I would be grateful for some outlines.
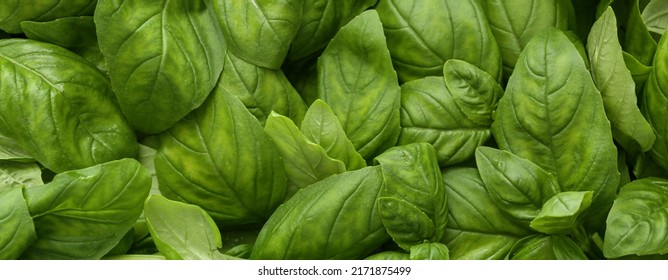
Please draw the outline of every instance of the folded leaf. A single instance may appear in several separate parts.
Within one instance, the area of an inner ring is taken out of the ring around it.
[[[397,244],[402,248],[407,251],[414,246],[420,244],[426,240],[441,240],[435,238],[436,229],[430,217],[414,205],[404,200],[393,197],[379,197],[378,202],[379,212],[384,226],[388,233]]]
[[[668,111],[668,36],[662,36],[653,63],[654,66],[646,82],[642,100],[641,107],[646,118],[654,130],[656,136],[656,140],[649,153],[652,157],[664,170],[668,171],[668,122],[666,122],[666,115]]]
[[[507,259],[516,260],[588,260],[587,256],[582,251],[569,237],[562,235],[532,235],[521,240],[516,243],[508,254]]]
[[[97,0],[82,0],[60,1],[47,1],[29,2],[18,0],[5,0],[0,7],[0,30],[4,30],[8,33],[22,33],[20,23],[24,21],[48,21],[63,17],[82,15],[91,15],[95,9]]]
[[[531,227],[540,232],[547,234],[565,234],[572,233],[574,228],[578,227],[578,222],[579,214],[586,210],[591,205],[592,195],[590,190],[585,192],[562,192],[557,194],[545,202],[539,213],[531,222]]]
[[[499,100],[504,93],[503,89],[498,83],[494,77],[481,69],[465,61],[454,59],[450,59],[444,64],[443,74],[446,85],[459,109],[472,121],[481,126],[490,126],[492,122],[492,115],[496,108]]]
[[[0,188],[0,224],[2,224],[2,230],[0,230],[0,260],[6,260],[17,259],[37,238],[33,221],[28,209],[23,193],[23,187],[11,188],[13,189],[4,190]]]

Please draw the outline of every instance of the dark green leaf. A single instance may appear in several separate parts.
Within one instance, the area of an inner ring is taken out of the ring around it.
[[[612,2],[611,6],[615,11],[618,21],[621,26],[619,30],[619,34],[620,40],[623,50],[629,53],[645,65],[651,65],[657,46],[656,42],[651,35],[645,25],[641,16],[641,7],[638,0],[618,0]]]
[[[650,152],[652,157],[664,170],[668,170],[668,123],[665,118],[668,112],[668,36],[663,36],[660,41],[654,60],[654,65],[649,77],[645,85],[641,106],[643,113],[650,124],[653,128],[656,136],[656,140]]]

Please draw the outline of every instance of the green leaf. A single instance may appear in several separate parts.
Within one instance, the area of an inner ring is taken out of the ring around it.
[[[374,166],[331,176],[301,190],[278,208],[262,228],[251,254],[251,259],[361,259],[389,240],[378,211],[377,199],[383,185],[380,167]]]
[[[433,147],[425,142],[394,147],[374,159],[380,163],[385,186],[381,193],[381,198],[391,198],[401,200],[409,205],[393,200],[384,200],[380,204],[380,211],[383,223],[391,236],[401,247],[407,250],[412,245],[422,243],[425,239],[436,242],[442,240],[445,233],[448,212],[447,199],[442,177]],[[418,228],[414,236],[410,236],[410,227],[401,224],[404,220],[416,217],[419,216],[412,226]],[[431,231],[433,236],[423,236]],[[427,217],[421,217],[419,212],[423,213]],[[402,235],[394,235],[395,231]],[[430,226],[423,224],[428,221]]]
[[[591,73],[594,81],[602,96],[606,114],[612,125],[613,136],[627,151],[634,152],[640,151],[645,152],[651,148],[656,138],[650,125],[645,119],[638,108],[634,81],[629,70],[627,69],[621,47],[618,40],[617,23],[613,10],[609,7],[594,24],[588,37],[587,50],[591,64]]]
[[[664,254],[668,253],[668,233],[665,229],[668,222],[668,180],[659,178],[647,178],[634,181],[622,187],[608,215],[603,248],[603,252],[607,258],[615,258],[627,255],[641,255]]]
[[[449,250],[446,245],[441,243],[436,242],[432,243],[424,243],[410,247],[410,260],[449,260]]]
[[[394,251],[384,251],[377,253],[367,257],[363,260],[410,260],[410,254],[402,252]]]
[[[309,56],[326,47],[326,46],[339,29],[346,24],[353,18],[376,3],[376,0],[303,0],[301,21],[299,29],[292,42],[288,55],[288,60],[295,61]]]
[[[10,33],[22,33],[20,23],[24,21],[48,21],[63,17],[82,15],[91,15],[95,9],[97,0],[81,0],[59,1],[41,1],[37,2],[17,0],[5,0],[0,7],[0,29]]]
[[[500,148],[509,151],[522,158],[529,160],[555,176],[562,191],[594,191],[591,213],[592,227],[603,223],[605,212],[611,204],[618,186],[619,174],[617,167],[617,150],[613,142],[609,122],[606,117],[602,100],[582,59],[570,41],[561,31],[553,29],[537,36],[526,46],[508,83],[505,94],[500,101],[492,128],[492,132]]]
[[[536,217],[531,222],[530,227],[538,231],[547,234],[567,234],[573,232],[573,229],[577,227],[579,215],[591,205],[593,193],[590,190],[585,192],[561,192],[547,200]]]
[[[17,162],[32,162],[35,160],[25,151],[24,151],[16,141],[2,134],[0,130],[0,160],[5,160]]]
[[[668,26],[668,2],[659,0],[650,1],[644,9],[641,14],[641,18],[647,27],[649,31],[659,34],[663,34]]]
[[[112,85],[120,106],[128,120],[134,128],[144,133],[153,134],[166,130],[194,109],[201,105],[216,84],[224,64],[225,45],[215,15],[205,4],[205,0],[185,1],[173,1],[165,0],[145,2],[118,0],[98,0],[95,16],[99,45],[106,60]]]
[[[262,0],[235,2],[224,0],[212,0],[213,4],[224,35],[229,47],[230,51],[239,57],[253,64],[270,69],[279,69],[286,56],[291,43],[299,28],[302,11],[303,0],[282,0],[278,1]]]
[[[47,168],[57,172],[87,167],[112,160],[129,157],[135,157],[138,150],[134,133],[115,104],[109,82],[104,74],[75,54],[55,45],[24,39],[9,39],[0,41],[0,133],[16,141],[19,146]]]
[[[81,56],[94,65],[103,72],[107,71],[106,64],[97,42],[96,28],[93,16],[81,16],[77,17],[65,17],[46,22],[26,21],[21,22],[21,27],[26,36],[30,39],[54,44],[68,49]]]
[[[414,246],[420,244],[426,240],[433,240],[436,232],[435,226],[430,217],[414,205],[402,199],[393,197],[380,197],[378,200],[379,213],[384,226],[388,233],[397,244],[402,248],[407,251]]]
[[[469,119],[466,114],[462,112],[451,92],[446,88],[446,83],[442,77],[428,77],[406,83],[401,86],[401,134],[398,141],[399,145],[422,142],[426,142],[433,145],[437,153],[438,161],[441,166],[450,165],[462,162],[474,156],[475,148],[486,142],[491,136],[490,127],[481,125]]]
[[[383,25],[393,63],[400,80],[405,82],[429,76],[440,76],[445,62],[450,59],[460,59],[475,65],[488,73],[496,80],[501,75],[501,61],[498,47],[481,6],[478,1],[464,0],[430,0],[422,1],[380,0],[377,6],[377,10]]]
[[[490,126],[492,122],[492,114],[496,109],[499,100],[503,94],[504,90],[493,77],[479,68],[467,62],[461,60],[451,59],[446,62],[443,70],[443,74],[446,85],[452,96],[455,103],[464,114],[472,121],[481,126]]]
[[[0,223],[4,229],[0,231],[0,259],[5,260],[17,259],[37,238],[33,221],[28,209],[23,193],[23,187],[18,187],[6,190],[0,189]]]
[[[135,159],[122,159],[83,169],[60,173],[48,184],[25,189],[25,196],[35,227],[38,238],[24,253],[20,258],[29,259],[99,259],[118,244],[118,243],[132,227],[142,212],[144,202],[150,190],[151,180],[147,171]]]
[[[324,101],[317,99],[312,104],[307,111],[301,126],[301,132],[308,140],[323,147],[327,153],[329,157],[342,161],[345,165],[347,170],[355,170],[365,167],[366,163],[359,153],[355,149],[351,141],[349,140],[338,119],[329,106]]]
[[[390,55],[387,48],[380,21],[375,10],[369,10],[356,17],[340,30],[332,40],[318,60],[318,97],[327,103],[339,120],[346,134],[362,157],[368,160],[394,145],[400,132],[399,122],[400,90],[395,72],[392,67]]]
[[[615,11],[620,27],[619,37],[623,50],[629,53],[645,65],[651,65],[657,46],[656,42],[651,35],[645,25],[641,16],[641,8],[638,0],[620,0],[612,2],[611,6]]]
[[[666,115],[668,112],[668,36],[662,36],[654,60],[654,65],[645,85],[645,89],[641,101],[641,107],[647,120],[653,128],[657,139],[649,153],[652,157],[664,170],[668,170],[668,122],[666,122]]]
[[[274,113],[272,113],[267,120],[264,130],[271,138],[276,146],[283,160],[289,184],[287,196],[289,198],[300,189],[305,187],[332,175],[345,172],[346,170],[344,163],[339,160],[330,158],[324,148],[317,144],[310,141],[304,136],[293,122],[287,117]]]
[[[165,132],[160,135],[161,143],[155,159],[155,166],[161,192],[166,198],[200,206],[219,224],[229,227],[254,224],[262,224],[285,198],[287,180],[282,159],[279,152],[256,118],[248,111],[237,97],[219,92],[214,92],[202,106]]]
[[[498,43],[503,64],[503,71],[506,78],[510,77],[517,62],[519,55],[525,47],[534,36],[551,27],[555,27],[564,30],[568,30],[575,26],[575,13],[571,1],[565,0],[482,0],[485,10],[492,32]]]
[[[635,84],[636,95],[641,98],[645,83],[649,77],[652,67],[645,65],[641,63],[634,57],[630,54],[626,52],[623,52],[623,56],[625,64],[632,76],[633,80]]]
[[[489,196],[477,169],[470,168],[453,167],[444,170],[442,174],[448,196],[448,225],[443,243],[450,249],[450,259],[503,259],[512,246],[516,241],[531,233],[524,227],[519,225],[496,206]]]
[[[479,147],[476,151],[476,161],[483,181],[491,199],[502,211],[508,214],[519,223],[528,227],[530,222],[538,215],[543,204],[560,191],[560,188],[555,177],[530,161],[519,157],[509,152],[487,147]]]
[[[516,260],[588,260],[587,256],[582,251],[569,237],[562,235],[532,235],[521,240],[516,243],[508,254],[507,259]]]
[[[160,195],[153,195],[146,201],[144,211],[150,232],[153,239],[161,253],[166,259],[187,260],[211,260],[223,257],[218,250],[222,245],[221,235],[213,219],[203,210],[197,206],[176,201],[169,200]]]
[[[264,123],[272,111],[287,116],[298,124],[302,122],[306,109],[306,105],[297,92],[289,82],[281,70],[268,69],[254,65],[238,58],[228,51],[225,60],[225,66],[214,92],[219,91],[223,94],[227,94],[236,95],[261,123]]]
[[[26,187],[43,185],[44,184],[41,177],[41,168],[35,163],[25,163],[4,161],[0,161],[0,191],[1,191],[7,188],[12,188],[26,186]]]

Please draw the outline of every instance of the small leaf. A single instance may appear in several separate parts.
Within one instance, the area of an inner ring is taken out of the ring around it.
[[[410,249],[410,260],[449,260],[449,250],[446,245],[436,242],[432,243],[430,242],[414,245]]]
[[[588,258],[584,253],[569,237],[562,235],[533,235],[522,239],[516,243],[508,254],[507,259],[516,260],[587,260]]]
[[[397,244],[406,251],[410,250],[412,246],[420,244],[424,241],[433,239],[435,232],[435,227],[430,218],[422,211],[407,201],[392,197],[379,197],[378,202],[379,212],[384,226],[388,233]]]
[[[494,78],[490,74],[471,64],[462,60],[450,59],[444,65],[443,73],[446,85],[459,109],[472,121],[481,126],[490,126],[492,122],[492,114],[496,109],[499,100],[503,94],[503,89]]]
[[[659,0],[653,0],[645,7],[641,14],[643,20],[649,31],[659,34],[663,34],[668,26],[668,2]]]
[[[546,234],[566,234],[571,233],[576,226],[577,226],[579,215],[591,205],[593,194],[590,190],[585,192],[560,192],[545,202],[539,213],[530,225],[533,229]]]
[[[26,187],[43,185],[44,184],[41,177],[41,168],[35,163],[22,163],[16,162],[0,161],[0,191],[1,191],[7,188],[12,188],[26,186]]]

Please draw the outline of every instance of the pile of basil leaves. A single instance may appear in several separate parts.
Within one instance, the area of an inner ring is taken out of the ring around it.
[[[4,0],[0,8],[0,259],[638,259],[666,259],[668,248],[668,37],[662,35],[668,23],[668,0],[241,0],[106,0],[38,1]]]

